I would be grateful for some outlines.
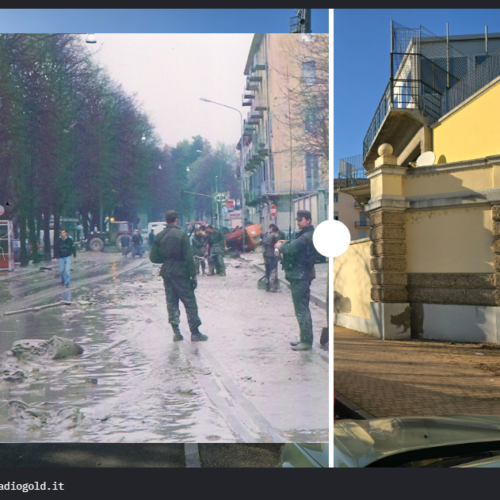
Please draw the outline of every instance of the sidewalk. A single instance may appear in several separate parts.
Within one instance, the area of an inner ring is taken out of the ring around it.
[[[334,384],[336,393],[347,398],[358,407],[375,417],[430,416],[455,414],[500,415],[500,347],[492,344],[473,344],[427,341],[380,341],[366,334],[336,326],[334,332]]]
[[[311,284],[311,302],[326,310],[327,306],[326,302],[327,276],[328,263],[315,265],[316,277]],[[255,268],[265,273],[264,258],[262,253],[256,251],[242,254],[242,257],[252,262]],[[287,286],[289,289],[289,283],[285,280],[285,276],[280,264],[278,264],[278,277],[282,285],[280,286]]]

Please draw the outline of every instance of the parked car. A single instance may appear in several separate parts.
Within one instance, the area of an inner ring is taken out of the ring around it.
[[[408,417],[359,420],[339,420],[334,425],[334,467],[344,468],[373,467],[447,468],[452,467],[500,467],[500,416],[464,416]]]
[[[288,443],[283,446],[278,457],[276,467],[281,468],[327,468],[329,465],[329,447],[328,443],[323,444],[319,443],[304,444]]]

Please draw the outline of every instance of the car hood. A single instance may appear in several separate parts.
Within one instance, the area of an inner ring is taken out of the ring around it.
[[[334,467],[365,467],[383,458],[408,451],[441,446],[475,442],[500,441],[500,417],[492,416],[442,416],[438,417],[408,417],[361,420],[345,420],[336,422],[334,426]]]

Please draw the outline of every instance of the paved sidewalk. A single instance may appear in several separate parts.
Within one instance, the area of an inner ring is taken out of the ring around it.
[[[336,392],[348,398],[360,408],[377,417],[428,416],[459,414],[500,415],[500,346],[489,344],[473,344],[427,341],[380,341],[366,334],[336,326],[334,332],[334,384]]]

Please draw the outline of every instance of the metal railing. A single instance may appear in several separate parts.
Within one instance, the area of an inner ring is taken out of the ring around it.
[[[339,178],[337,179],[339,188],[344,188],[368,183],[369,182],[366,176],[366,171],[362,165],[363,155],[359,154],[351,157],[347,157],[339,160]]]
[[[368,220],[361,220],[359,221],[355,221],[355,227],[370,227],[370,221]]]
[[[475,68],[475,62],[450,44],[443,38],[439,37],[422,27],[418,29],[410,29],[393,22],[392,35],[390,79],[384,91],[373,118],[363,141],[363,158],[365,158],[389,110],[398,108],[403,109],[419,109],[432,120],[438,120],[442,114],[442,96]]]
[[[317,189],[328,189],[328,181],[321,179],[305,179],[307,180],[292,179],[291,184],[290,181],[265,181],[261,183],[261,191],[262,195],[273,194],[289,194],[290,192],[295,193],[306,193],[319,190]]]
[[[466,100],[478,91],[496,78],[500,76],[500,49],[489,57],[466,76],[452,87],[442,98],[440,110],[442,116],[443,116]]]

